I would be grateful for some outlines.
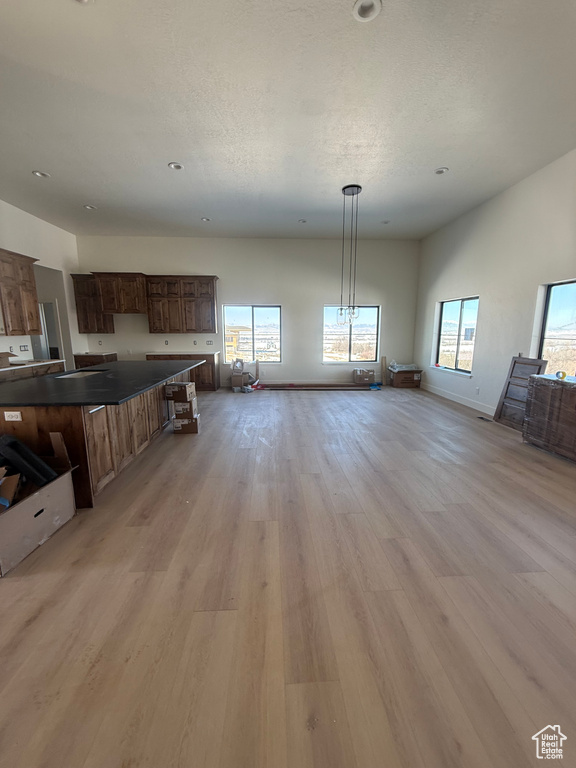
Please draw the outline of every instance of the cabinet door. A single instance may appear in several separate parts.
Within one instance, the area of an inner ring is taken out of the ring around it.
[[[0,281],[3,283],[7,282],[18,283],[18,278],[15,261],[12,257],[6,256],[1,258],[0,259]]]
[[[129,412],[132,429],[132,442],[134,451],[137,455],[149,444],[150,438],[149,430],[148,409],[147,405],[148,401],[147,393],[144,393],[128,401]]]
[[[97,275],[97,282],[102,310],[105,313],[121,313],[120,300],[120,289],[119,278],[115,276]]]
[[[92,490],[96,495],[109,482],[114,478],[115,472],[110,439],[106,406],[84,406],[84,418],[86,441]]]
[[[16,284],[4,283],[0,285],[0,300],[2,305],[5,327],[6,336],[20,336],[27,335],[26,328],[26,324],[21,301],[21,294],[20,287]]]
[[[147,309],[146,300],[146,281],[144,276],[139,275],[133,276],[127,275],[119,278],[120,286],[119,285],[120,301],[120,312],[128,314],[137,313],[146,313]]]
[[[215,282],[213,277],[194,277],[190,278],[181,278],[182,296],[194,298],[213,298],[215,294]]]
[[[148,299],[148,310],[149,332],[152,333],[165,333],[167,320],[165,316],[165,304],[166,300],[163,298],[158,298],[152,297]]]
[[[214,302],[210,299],[188,299],[183,299],[183,308],[184,328],[185,332],[212,333],[216,331]]]
[[[25,329],[25,333],[29,335],[41,335],[42,331],[40,317],[38,300],[35,285],[25,284],[20,286],[20,291],[22,307],[22,312],[24,319]]]
[[[163,393],[163,387],[157,387],[145,393],[147,397],[148,420],[150,440],[158,434],[159,434],[162,428],[164,421],[162,409]]]
[[[107,406],[107,411],[112,457],[116,473],[120,472],[135,456],[132,441],[132,429],[128,401],[118,406]]]

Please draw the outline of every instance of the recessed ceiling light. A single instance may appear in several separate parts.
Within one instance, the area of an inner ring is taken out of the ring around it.
[[[88,204],[87,204],[83,206],[85,210],[92,211],[98,210],[96,206]]]
[[[305,219],[300,219],[299,218],[298,223],[302,224],[306,224],[307,222],[307,220]]]
[[[184,168],[183,164],[182,164],[178,162],[170,162],[168,165],[171,169],[176,170],[181,170]]]
[[[31,173],[37,177],[42,178],[50,178],[50,174],[37,170],[33,170]]]
[[[211,220],[211,219],[206,217],[202,217],[201,220],[203,222],[210,222]]]
[[[92,0],[77,0],[75,1],[81,4],[88,4],[94,1]]]
[[[382,9],[382,5],[381,0],[356,0],[353,7],[352,14],[355,19],[360,22],[369,22],[376,18],[380,13]]]
[[[448,171],[449,173],[449,168],[447,167],[438,167],[440,168],[436,168],[434,172],[437,175],[442,175],[447,173]]]
[[[390,220],[382,220],[381,223],[385,225],[389,224],[390,222]]]

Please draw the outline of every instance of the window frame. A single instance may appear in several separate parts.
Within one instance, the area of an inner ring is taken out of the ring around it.
[[[257,359],[261,365],[278,364],[282,363],[282,349],[283,345],[282,338],[282,309],[281,305],[257,304],[232,304],[228,303],[222,305],[224,348],[224,364],[229,364],[233,360],[227,360],[226,337],[226,307],[251,307],[252,333],[252,346],[253,352],[255,355],[254,327],[254,309],[264,308],[268,309],[271,308],[278,309],[279,313],[279,342],[280,340],[279,360],[270,361]]]
[[[558,286],[573,284],[576,285],[576,279],[567,280],[555,283],[550,283],[545,285],[546,290],[546,294],[543,311],[542,320],[540,327],[540,334],[538,348],[538,359],[543,359],[542,356],[546,337],[545,332],[548,318],[548,314],[552,292],[552,289]]]
[[[469,370],[457,367],[459,356],[462,322],[463,304],[467,301],[479,301],[479,295],[474,296],[469,296],[457,299],[451,299],[439,302],[439,306],[438,334],[435,359],[435,366],[441,369],[470,375],[472,371],[472,364]],[[445,304],[450,303],[460,301],[457,335],[456,333],[457,341],[455,359],[455,366],[453,367],[443,365],[439,362],[442,339],[442,332],[443,310]],[[476,318],[476,325],[478,321],[478,312]],[[474,348],[475,344],[476,339],[474,339]]]
[[[358,309],[376,309],[377,313],[376,330],[376,357],[372,360],[351,360],[352,336],[353,325],[347,324],[349,329],[348,356],[349,360],[324,360],[324,332],[325,328],[324,321],[324,315],[326,308],[333,308],[338,309],[339,305],[327,304],[323,305],[322,320],[322,365],[346,365],[368,363],[377,363],[378,361],[380,338],[381,305],[357,305]]]

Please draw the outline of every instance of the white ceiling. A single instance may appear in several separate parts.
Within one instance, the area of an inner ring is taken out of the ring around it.
[[[351,15],[353,0],[95,0],[84,5],[74,0],[14,0],[0,5],[0,198],[76,234],[273,237],[339,237],[343,184],[358,183],[365,187],[360,199],[360,236],[376,238],[419,238],[576,147],[576,0],[384,0],[383,12],[372,23],[358,23]],[[35,179],[32,169],[50,172],[51,179]],[[169,161],[184,163],[184,171],[169,170]],[[450,166],[450,174],[435,176],[437,166]],[[97,205],[98,212],[85,211],[84,204]]]

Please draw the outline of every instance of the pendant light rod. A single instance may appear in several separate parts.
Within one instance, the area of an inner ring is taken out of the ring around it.
[[[339,324],[347,321],[351,323],[358,315],[356,303],[357,258],[358,246],[358,197],[363,188],[359,185],[352,184],[342,187],[343,201],[342,239],[341,280],[341,300],[338,315]],[[349,242],[346,236],[346,197],[351,197],[349,217]],[[344,297],[345,269],[348,273],[347,277],[348,287],[348,307],[343,304]]]

